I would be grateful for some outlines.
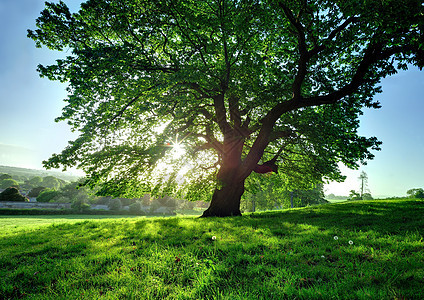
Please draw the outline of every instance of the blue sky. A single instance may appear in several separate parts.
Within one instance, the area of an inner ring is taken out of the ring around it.
[[[52,153],[58,153],[67,145],[67,141],[76,137],[65,123],[55,123],[54,119],[59,116],[64,105],[63,100],[66,96],[66,85],[39,78],[36,68],[38,64],[49,64],[61,55],[45,49],[36,49],[32,40],[26,38],[26,29],[35,29],[35,20],[44,6],[44,0],[0,0],[0,79],[0,165],[4,165],[42,169],[41,161],[48,158]],[[383,93],[376,96],[383,106],[380,110],[366,110],[361,120],[360,135],[376,136],[383,142],[382,151],[375,153],[376,158],[358,171],[354,171],[343,168],[343,173],[348,176],[346,183],[333,183],[326,186],[326,193],[334,193],[338,195],[347,195],[351,189],[359,189],[358,175],[363,169],[368,175],[369,189],[374,196],[403,196],[409,188],[424,187],[424,135],[423,131],[424,93],[424,73],[415,68],[382,80]],[[78,8],[79,0],[67,0],[66,3],[74,10]]]

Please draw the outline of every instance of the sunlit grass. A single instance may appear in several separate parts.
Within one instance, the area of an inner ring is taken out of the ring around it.
[[[413,200],[350,202],[274,212],[256,213],[241,217],[201,219],[191,217],[104,219],[93,220],[45,219],[32,223],[38,218],[0,218],[1,233],[0,246],[0,299],[26,298],[31,299],[332,299],[424,299],[424,258],[423,227],[424,201]],[[19,224],[15,229],[11,223]]]

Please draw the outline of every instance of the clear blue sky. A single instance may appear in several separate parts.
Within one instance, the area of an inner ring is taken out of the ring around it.
[[[36,68],[38,64],[49,64],[61,55],[45,49],[36,49],[32,40],[26,38],[26,29],[35,29],[35,20],[44,6],[44,0],[0,0],[0,165],[4,165],[42,169],[41,161],[47,158],[53,153],[59,152],[67,145],[67,141],[76,137],[65,123],[55,123],[54,119],[59,116],[64,105],[63,100],[66,96],[66,85],[39,78]],[[424,187],[424,132],[422,131],[424,119],[424,73],[414,68],[383,80],[383,93],[376,96],[383,106],[380,110],[366,110],[361,120],[360,134],[367,136],[376,136],[383,141],[382,151],[376,153],[376,158],[358,171],[343,169],[343,173],[348,176],[346,183],[326,185],[326,193],[334,193],[338,195],[347,195],[351,189],[359,189],[359,182],[357,178],[362,170],[368,174],[369,188],[373,195],[403,196],[409,188]],[[72,10],[77,10],[80,0],[65,0]]]

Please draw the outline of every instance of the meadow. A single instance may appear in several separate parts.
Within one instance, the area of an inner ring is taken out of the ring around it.
[[[0,299],[235,299],[424,299],[424,200],[398,199],[334,203],[305,208],[248,214],[241,217],[225,218],[169,217],[165,218],[77,216],[21,216],[0,216]]]

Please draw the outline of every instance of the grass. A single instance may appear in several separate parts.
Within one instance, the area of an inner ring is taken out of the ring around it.
[[[0,299],[257,299],[424,299],[424,200],[405,200],[346,202],[299,209],[249,214],[242,217],[202,219],[191,217],[149,218],[138,217],[101,219],[97,216],[90,216],[85,220],[83,216],[61,217],[4,217],[0,218]]]

